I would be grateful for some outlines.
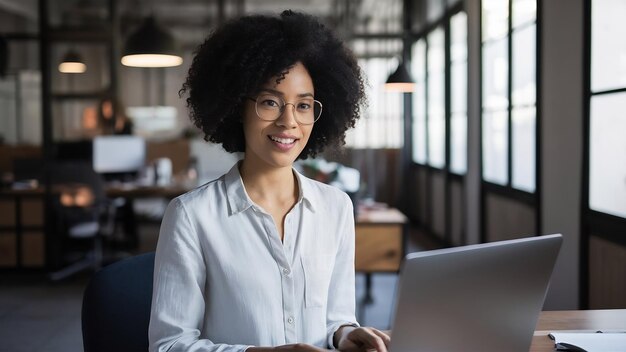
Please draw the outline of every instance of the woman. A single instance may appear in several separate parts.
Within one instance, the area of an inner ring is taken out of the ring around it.
[[[128,135],[133,134],[133,126],[132,122],[125,113],[125,108],[119,99],[112,97],[108,97],[101,100],[99,104],[98,115],[98,123],[100,127],[100,133],[104,135]]]
[[[354,222],[351,202],[346,193],[304,177],[291,168],[295,160],[316,155],[326,147],[343,144],[346,130],[354,125],[364,98],[363,81],[355,58],[335,35],[311,16],[285,11],[279,17],[250,16],[231,21],[215,31],[198,49],[182,91],[189,94],[187,101],[194,124],[204,132],[206,140],[221,144],[228,152],[244,152],[244,158],[222,177],[173,200],[163,220],[156,254],[153,301],[149,335],[151,351],[319,351],[327,347],[350,351],[370,350],[385,351],[390,337],[376,329],[360,327],[355,319],[354,246]]]

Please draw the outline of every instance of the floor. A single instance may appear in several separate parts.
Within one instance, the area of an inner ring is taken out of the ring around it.
[[[59,284],[50,284],[40,278],[19,279],[10,279],[10,284],[3,282],[0,293],[0,351],[12,352],[33,351],[82,351],[82,343],[80,318],[82,293],[88,279],[84,276]]]
[[[50,283],[40,275],[0,276],[0,352],[44,351],[49,352],[63,352],[82,351],[82,341],[80,317],[83,290],[89,278],[88,274],[82,274],[59,283]],[[389,329],[391,314],[397,281],[396,274],[373,274],[372,281],[373,303],[367,305],[360,311],[357,318],[362,325],[372,326],[381,329]],[[152,225],[142,228],[140,251],[150,250],[154,245],[155,232],[158,227]],[[357,302],[361,301],[364,295],[365,277],[362,273],[356,276],[356,292]],[[429,242],[410,240],[408,250],[413,251],[430,246]],[[412,234],[412,239],[417,238]]]

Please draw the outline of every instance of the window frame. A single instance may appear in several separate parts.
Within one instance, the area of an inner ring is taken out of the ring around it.
[[[451,155],[451,119],[452,115],[451,106],[451,47],[451,19],[459,13],[464,12],[468,15],[461,3],[448,10],[442,18],[426,27],[425,29],[417,33],[412,33],[410,37],[410,52],[412,52],[414,46],[418,40],[423,39],[426,45],[425,55],[423,64],[424,68],[425,112],[425,130],[424,134],[426,140],[425,147],[426,158],[424,163],[419,163],[414,160],[414,142],[413,125],[415,118],[413,111],[413,98],[411,98],[411,125],[410,134],[411,136],[410,163],[412,167],[422,168],[437,173],[442,173],[455,180],[462,181],[467,173],[469,154],[468,150],[469,134],[468,128],[466,128],[465,138],[466,142],[465,149],[465,153],[466,165],[465,172],[461,173],[454,172],[450,169]],[[444,110],[444,144],[445,150],[443,167],[432,166],[430,162],[429,105],[429,87],[428,56],[430,45],[427,36],[439,28],[443,28],[444,36]],[[468,125],[469,89],[469,78],[466,76],[466,94],[465,98],[466,102],[466,126]],[[469,53],[469,27],[466,22],[466,50]],[[465,73],[469,76],[469,54],[467,53],[466,62],[467,69]]]
[[[507,116],[507,180],[505,185],[494,182],[485,179],[484,172],[484,155],[483,134],[485,108],[483,91],[484,83],[483,77],[484,49],[485,44],[495,39],[483,41],[483,2],[480,3],[480,49],[479,53],[480,61],[479,73],[480,81],[480,153],[479,157],[480,177],[483,190],[488,190],[503,196],[514,199],[535,207],[537,211],[537,221],[538,233],[540,228],[540,198],[541,186],[540,182],[541,148],[541,130],[540,126],[541,118],[541,35],[541,0],[536,0],[536,16],[534,22],[526,22],[514,28],[513,23],[513,0],[508,0],[508,14],[506,36],[494,40],[506,39],[507,53],[507,105],[505,109]],[[528,107],[532,105],[525,105],[514,106],[512,98],[514,65],[513,54],[513,33],[526,28],[534,24],[536,28],[535,35],[535,88],[535,171],[534,175],[535,181],[535,189],[531,192],[513,186],[513,110],[517,108]]]
[[[589,271],[590,267],[589,257],[590,241],[592,236],[606,240],[626,248],[626,237],[624,233],[626,226],[626,218],[591,209],[590,204],[590,180],[591,110],[591,101],[594,96],[626,92],[626,86],[619,88],[613,88],[594,92],[591,85],[592,55],[592,0],[584,0],[584,51],[583,56],[584,64],[583,90],[584,88],[583,107],[583,163],[580,224],[581,231],[580,264],[579,298],[581,309],[588,309],[590,301],[589,289],[590,279]]]
[[[466,61],[467,69],[466,90],[466,104],[467,117],[466,124],[469,126],[469,50],[470,46],[469,39],[469,17],[463,3],[458,3],[447,10],[443,16],[420,31],[411,33],[408,38],[409,48],[408,52],[412,54],[414,45],[421,39],[425,39],[426,47],[423,65],[425,74],[424,86],[425,92],[425,136],[426,160],[424,164],[415,162],[413,151],[414,142],[413,125],[415,120],[413,98],[409,98],[411,111],[407,131],[410,138],[405,140],[405,145],[408,149],[408,158],[410,172],[424,170],[426,178],[430,181],[436,175],[444,178],[444,195],[445,201],[443,213],[445,230],[441,238],[437,236],[429,225],[424,225],[426,230],[445,245],[452,243],[451,233],[452,225],[452,188],[454,181],[466,188],[465,178],[469,164],[469,127],[466,130],[466,144],[465,148],[466,170],[462,175],[450,171],[450,135],[451,103],[450,70],[451,66],[450,53],[451,44],[450,33],[450,19],[458,13],[464,12],[468,18],[466,25],[466,40],[467,56]],[[430,157],[429,153],[428,112],[428,52],[429,44],[427,38],[428,34],[442,26],[444,30],[444,96],[445,104],[444,121],[445,125],[444,130],[445,160],[443,168],[435,167],[429,164]],[[432,204],[433,192],[428,187],[423,195],[426,204]],[[433,219],[433,210],[428,208],[426,216],[431,223]],[[461,243],[467,243],[466,233],[464,230],[461,234]],[[461,216],[462,227],[465,223],[465,216]]]

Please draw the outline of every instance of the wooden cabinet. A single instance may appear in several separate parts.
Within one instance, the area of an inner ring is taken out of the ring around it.
[[[0,194],[0,269],[44,268],[45,263],[44,207],[44,194],[39,190],[27,190],[23,191],[9,190],[2,190]]]

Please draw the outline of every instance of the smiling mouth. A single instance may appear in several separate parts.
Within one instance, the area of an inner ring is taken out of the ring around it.
[[[271,140],[278,143],[285,144],[289,145],[295,143],[296,139],[292,138],[281,138],[272,136],[268,136],[270,140]]]

